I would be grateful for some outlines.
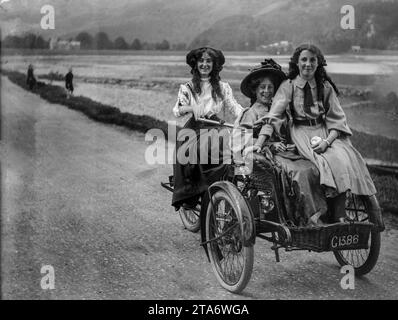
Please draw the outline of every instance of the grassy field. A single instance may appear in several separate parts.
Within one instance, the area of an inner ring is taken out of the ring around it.
[[[81,111],[89,117],[100,122],[119,125],[145,133],[150,129],[157,128],[161,129],[167,135],[167,122],[155,118],[148,115],[137,115],[121,111],[115,107],[94,101],[86,97],[76,96],[67,99],[65,91],[62,87],[53,85],[44,85],[34,89],[34,93],[38,94],[44,99],[50,102],[64,105],[75,110]],[[378,136],[373,136],[365,133],[355,132],[352,140],[353,144],[359,151],[363,155],[369,158],[373,158],[388,161],[393,161],[398,158],[398,141]],[[398,191],[398,179],[390,175],[383,175],[372,173],[372,176],[379,194],[379,200],[382,207],[386,210],[398,212],[398,201],[397,197]],[[27,90],[25,75],[19,72],[1,71],[13,82]]]
[[[185,56],[187,52],[161,51],[136,51],[108,50],[98,51],[92,50],[70,51],[26,50],[7,49],[2,51],[1,57],[3,68],[9,68],[25,72],[28,64],[33,63],[38,74],[47,73],[51,71],[65,73],[69,66],[73,66],[76,76],[83,77],[102,76],[108,78],[133,79],[146,78],[190,78],[190,71],[185,62]],[[368,56],[348,54],[327,56],[328,64],[327,69],[339,85],[369,86],[379,80],[378,78],[393,73],[398,73],[398,57],[390,56]],[[265,58],[272,58],[281,64],[286,72],[290,57],[287,55],[271,56],[261,52],[225,52],[226,62],[220,76],[228,82],[241,81],[250,69],[257,65]]]
[[[32,62],[35,67],[35,73],[38,78],[45,77],[51,74],[59,76],[53,80],[61,80],[71,65],[74,73],[75,93],[95,101],[117,107],[123,112],[141,115],[150,115],[161,120],[174,120],[171,110],[175,102],[179,84],[189,80],[191,75],[185,61],[186,52],[158,51],[86,50],[74,51],[24,50],[3,50],[1,58],[2,69],[26,73],[27,66]],[[352,54],[328,56],[328,67],[333,78],[344,93],[340,98],[343,106],[368,99],[368,97],[357,93],[375,91],[385,94],[398,89],[391,74],[395,74],[398,82],[398,56],[374,54],[375,55]],[[355,108],[346,109],[347,118],[351,128],[356,131],[398,139],[397,123],[398,119],[376,108]],[[225,52],[226,62],[221,73],[222,80],[230,84],[237,100],[244,107],[249,105],[249,100],[240,93],[240,82],[247,75],[248,71],[267,56],[261,52]],[[272,58],[281,63],[286,72],[289,56],[272,56]]]

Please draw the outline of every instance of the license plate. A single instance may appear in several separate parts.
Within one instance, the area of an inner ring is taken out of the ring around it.
[[[340,232],[331,236],[330,241],[330,250],[339,250],[360,249],[368,249],[368,241],[370,232],[367,230],[366,232],[357,230],[355,230],[359,232]]]

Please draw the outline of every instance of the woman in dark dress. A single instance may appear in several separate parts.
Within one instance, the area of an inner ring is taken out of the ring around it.
[[[173,110],[175,116],[180,117],[186,114],[192,115],[177,136],[183,141],[177,141],[176,148],[176,163],[173,168],[174,174],[174,189],[172,201],[172,205],[178,210],[181,206],[188,209],[195,207],[201,195],[211,183],[220,179],[225,169],[223,162],[223,151],[218,143],[210,143],[215,141],[223,143],[230,137],[220,137],[220,128],[215,128],[197,121],[199,118],[218,119],[217,115],[227,107],[236,118],[240,115],[243,109],[234,99],[231,88],[228,83],[221,81],[219,74],[225,62],[224,54],[219,50],[208,47],[202,47],[189,52],[186,57],[186,62],[191,68],[192,80],[180,86],[177,102]],[[195,131],[195,138],[185,142],[183,134]],[[185,164],[183,160],[188,149],[190,150],[189,159]],[[212,159],[210,155],[216,155],[218,159]]]

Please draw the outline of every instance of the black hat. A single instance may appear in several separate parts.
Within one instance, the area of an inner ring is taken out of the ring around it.
[[[199,53],[203,53],[205,51],[212,51],[213,55],[214,55],[218,65],[221,67],[225,62],[225,58],[222,52],[222,51],[215,49],[211,47],[202,47],[200,48],[194,49],[189,52],[186,56],[186,63],[193,68],[194,68],[197,62],[198,57]]]
[[[242,80],[240,88],[242,93],[249,98],[253,98],[253,93],[250,87],[251,80],[262,77],[271,76],[274,81],[275,91],[276,91],[283,80],[287,79],[286,74],[282,70],[281,66],[272,59],[265,59],[261,64],[261,65],[256,67],[251,70],[249,74]]]

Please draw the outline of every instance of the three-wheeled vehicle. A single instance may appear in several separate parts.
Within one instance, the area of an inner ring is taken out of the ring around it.
[[[381,239],[380,233],[385,229],[379,206],[376,209],[368,197],[360,196],[347,192],[346,209],[347,222],[310,226],[298,226],[293,222],[285,204],[286,199],[281,177],[281,168],[272,157],[261,156],[254,159],[252,170],[248,171],[245,163],[234,163],[226,165],[225,174],[222,179],[208,186],[208,190],[202,195],[199,206],[192,209],[180,208],[179,213],[184,226],[191,232],[201,231],[202,243],[219,283],[230,292],[239,293],[246,287],[252,272],[256,237],[269,241],[273,244],[271,248],[275,253],[276,262],[279,262],[279,249],[283,248],[287,251],[304,250],[319,252],[332,252],[340,266],[349,265],[354,267],[356,277],[371,272],[378,259]],[[168,182],[162,182],[160,185],[173,192],[173,179],[171,175]],[[232,125],[213,122],[217,126],[232,127]],[[200,120],[211,124],[210,120]]]

